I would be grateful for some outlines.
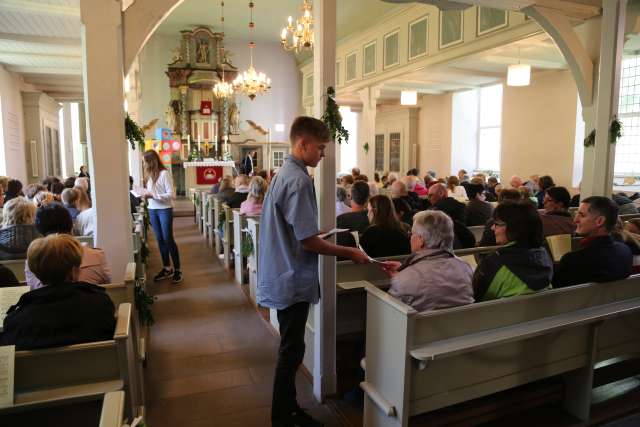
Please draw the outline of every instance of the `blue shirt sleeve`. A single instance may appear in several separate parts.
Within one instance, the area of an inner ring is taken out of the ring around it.
[[[295,186],[289,189],[288,196],[284,201],[284,206],[282,206],[282,211],[286,220],[292,227],[296,240],[301,241],[320,233],[318,226],[318,219],[316,199],[312,181],[307,176],[302,179],[298,179]]]

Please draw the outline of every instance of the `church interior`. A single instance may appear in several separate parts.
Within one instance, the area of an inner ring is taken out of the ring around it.
[[[591,426],[624,427],[640,425],[640,9],[639,0],[0,0],[0,407],[1,426],[304,426]],[[295,304],[273,302],[286,293]],[[302,303],[301,320],[288,317]]]

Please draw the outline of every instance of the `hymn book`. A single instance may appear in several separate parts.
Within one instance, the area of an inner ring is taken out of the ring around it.
[[[12,406],[14,402],[14,373],[15,351],[15,346],[0,346],[0,408]]]
[[[0,331],[7,313],[11,306],[15,305],[19,300],[21,296],[30,290],[29,286],[0,287]]]

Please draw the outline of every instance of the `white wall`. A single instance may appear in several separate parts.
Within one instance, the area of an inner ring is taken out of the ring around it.
[[[434,170],[438,176],[447,176],[451,171],[452,145],[452,93],[448,93],[440,95],[423,95],[418,105],[420,107],[418,123],[419,159],[418,166],[423,177],[428,170]]]
[[[265,95],[258,95],[253,102],[245,96],[236,96],[242,121],[249,119],[266,129],[272,129],[272,141],[287,141],[289,128],[294,119],[302,111],[301,102],[301,85],[299,71],[293,56],[282,49],[278,43],[270,43],[260,42],[254,50],[254,66],[258,72],[265,72],[272,80],[272,89]],[[160,119],[157,126],[166,126],[164,112],[170,100],[169,78],[164,74],[171,59],[171,52],[180,42],[180,34],[170,35],[155,33],[140,54],[140,73],[141,95],[139,113],[139,120],[142,125],[156,118]],[[231,62],[241,72],[249,66],[249,53],[246,40],[227,40],[224,47],[232,53]],[[274,132],[274,126],[277,122],[285,125],[286,132]]]
[[[0,64],[0,97],[2,101],[2,115],[1,119],[4,132],[4,140],[2,143],[0,154],[0,174],[9,176],[19,180],[25,184],[27,181],[27,174],[25,158],[24,124],[21,89],[26,87],[20,78],[14,74],[7,71]]]
[[[465,169],[470,173],[476,168],[477,162],[478,118],[478,103],[479,91],[475,90],[470,90],[456,93],[452,95],[452,127],[451,150],[451,163],[450,174],[456,174],[459,169]]]

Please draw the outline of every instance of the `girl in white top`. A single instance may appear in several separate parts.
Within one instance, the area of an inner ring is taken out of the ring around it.
[[[173,236],[173,188],[171,176],[162,163],[156,151],[148,150],[143,154],[146,189],[143,197],[147,199],[150,220],[160,251],[163,263],[163,268],[153,279],[157,281],[167,278],[172,277],[173,283],[179,283],[183,280],[180,268],[180,261],[178,248]],[[171,269],[170,258],[173,263],[173,270]]]
[[[458,177],[454,176],[450,176],[447,181],[447,189],[448,197],[452,197],[456,199],[463,200],[469,200],[465,189],[462,185],[461,187]]]

